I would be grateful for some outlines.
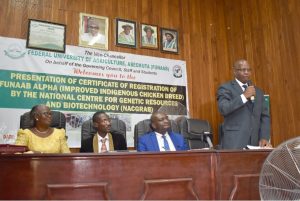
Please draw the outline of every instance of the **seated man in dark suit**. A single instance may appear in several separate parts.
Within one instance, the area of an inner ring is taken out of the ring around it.
[[[93,116],[92,121],[93,119],[93,124],[97,131],[96,135],[90,137],[85,144],[84,147],[81,147],[81,152],[89,152],[100,153],[109,151],[120,150],[127,150],[127,146],[126,141],[123,135],[115,132],[113,134],[111,131],[111,122],[109,117],[106,113],[102,111],[97,111]]]
[[[167,115],[164,113],[158,112],[156,112],[152,114],[151,119],[151,126],[154,131],[150,133],[147,133],[139,137],[137,151],[173,151],[188,150],[188,147],[182,135],[168,131],[170,127],[170,122]]]

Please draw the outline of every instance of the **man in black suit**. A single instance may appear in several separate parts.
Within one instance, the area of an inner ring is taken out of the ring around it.
[[[220,113],[224,116],[223,131],[224,134],[221,140],[222,147],[225,149],[241,149],[249,145],[264,147],[272,147],[269,141],[270,137],[270,118],[265,100],[263,91],[256,86],[253,86],[250,80],[251,74],[251,68],[248,62],[244,59],[240,59],[234,63],[233,70],[235,79],[220,86],[217,93],[217,100]]]
[[[120,150],[127,150],[127,146],[126,141],[123,135],[117,132],[111,132],[111,122],[109,117],[106,113],[102,111],[99,111],[94,114],[92,119],[93,121],[93,125],[97,132],[95,135],[90,135],[90,137],[84,140],[84,144],[82,141],[80,152],[88,152],[101,153],[109,151]]]

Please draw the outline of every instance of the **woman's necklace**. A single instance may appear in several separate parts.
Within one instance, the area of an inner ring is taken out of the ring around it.
[[[37,133],[44,134],[48,133],[50,128],[49,128],[45,131],[39,131],[35,126],[34,129]]]

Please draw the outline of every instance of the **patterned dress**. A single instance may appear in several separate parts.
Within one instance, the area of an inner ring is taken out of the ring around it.
[[[44,153],[71,153],[67,144],[65,131],[64,129],[60,129],[54,128],[53,132],[48,136],[46,137],[40,137],[33,133],[31,130],[27,129],[19,129],[18,131],[17,138],[15,143],[16,145],[20,145],[27,146],[30,151],[36,151]]]

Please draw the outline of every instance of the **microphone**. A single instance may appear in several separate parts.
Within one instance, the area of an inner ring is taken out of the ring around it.
[[[247,84],[249,85],[247,86],[253,86],[253,84],[251,80],[248,80]],[[251,102],[254,102],[255,98],[256,97],[252,96],[250,98]]]

